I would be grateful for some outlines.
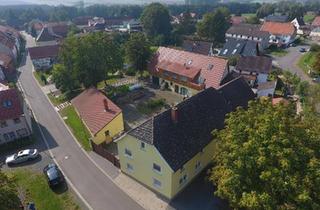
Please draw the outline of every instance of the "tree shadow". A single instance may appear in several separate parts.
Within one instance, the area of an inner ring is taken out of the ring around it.
[[[208,179],[208,174],[205,172],[208,170],[204,170],[200,175],[193,180],[189,186],[188,186],[179,194],[174,199],[169,202],[170,206],[177,210],[199,210],[197,209],[206,210],[228,210],[230,209],[227,202],[215,196],[214,195],[215,188],[212,184]]]

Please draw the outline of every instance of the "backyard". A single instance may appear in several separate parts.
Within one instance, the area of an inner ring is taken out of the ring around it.
[[[45,177],[43,174],[26,170],[19,169],[13,171],[7,172],[7,175],[12,178],[13,178],[18,190],[21,200],[21,197],[25,206],[27,202],[31,202],[35,203],[37,209],[54,210],[60,209],[69,210],[76,210],[81,208],[74,202],[72,195],[68,191],[66,186],[60,186],[54,191],[50,189]]]
[[[76,112],[73,106],[70,105],[61,110],[60,113],[62,117],[78,141],[86,151],[90,151],[91,150],[91,146],[89,140],[91,137],[91,136],[87,128],[82,121]]]
[[[288,51],[284,49],[273,46],[272,46],[266,50],[266,53],[276,57],[283,57],[287,55],[288,53]]]

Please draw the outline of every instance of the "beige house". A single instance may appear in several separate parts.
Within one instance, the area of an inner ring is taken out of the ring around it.
[[[24,102],[16,89],[8,89],[0,91],[0,145],[6,143],[32,135],[32,131],[30,111]]]

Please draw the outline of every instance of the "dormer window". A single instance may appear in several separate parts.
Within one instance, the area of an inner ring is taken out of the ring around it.
[[[208,64],[208,66],[207,70],[212,70],[213,68],[213,64]]]
[[[192,60],[189,60],[187,63],[187,65],[191,65],[192,64]]]

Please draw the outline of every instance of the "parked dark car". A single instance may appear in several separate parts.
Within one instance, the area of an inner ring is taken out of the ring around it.
[[[57,165],[52,163],[52,164],[47,165],[43,170],[44,173],[47,179],[49,186],[52,187],[56,186],[64,182],[64,177],[62,173],[58,167]]]
[[[302,53],[307,52],[306,48],[300,48],[299,51],[300,52]]]

